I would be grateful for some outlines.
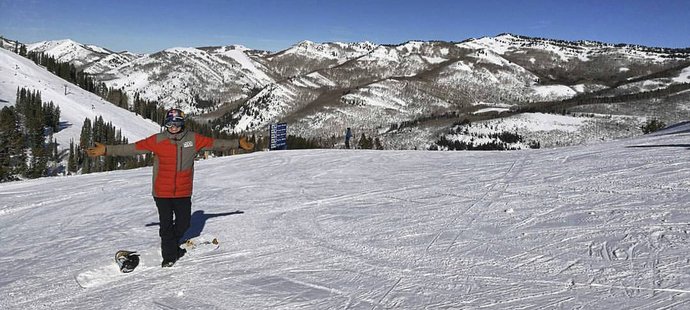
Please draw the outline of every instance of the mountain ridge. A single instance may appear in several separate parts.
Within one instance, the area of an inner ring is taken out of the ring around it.
[[[386,128],[440,114],[455,113],[466,116],[487,106],[523,108],[531,102],[547,102],[600,93],[634,93],[690,81],[682,73],[690,65],[688,49],[662,48],[625,44],[613,44],[587,40],[571,41],[530,37],[506,33],[492,37],[472,38],[457,42],[410,40],[400,44],[377,44],[369,42],[332,42],[320,43],[304,40],[284,50],[273,53],[253,50],[237,45],[194,48],[173,47],[152,54],[136,55],[133,59],[119,58],[110,64],[95,66],[100,61],[93,61],[82,67],[110,87],[121,88],[131,95],[137,92],[141,98],[157,101],[167,107],[180,107],[212,123],[215,128],[233,132],[249,131],[262,133],[270,123],[290,119],[292,132],[306,137],[343,136],[345,127],[358,128],[358,132],[379,136],[387,140],[402,140],[398,137],[386,136]],[[414,145],[399,141],[391,141],[390,148],[426,148],[433,144],[433,140],[452,128],[450,122],[429,130],[427,142],[422,145]],[[679,117],[668,116],[675,110],[683,110],[686,102],[663,114],[661,118],[670,123],[680,121]],[[645,113],[633,113],[632,117],[645,118]],[[639,127],[639,123],[628,126],[627,131]]]

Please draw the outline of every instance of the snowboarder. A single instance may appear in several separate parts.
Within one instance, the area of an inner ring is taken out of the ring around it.
[[[154,157],[152,193],[157,207],[160,221],[159,235],[161,239],[162,260],[162,267],[170,267],[186,252],[178,247],[184,234],[190,225],[194,159],[197,153],[203,150],[215,150],[222,151],[240,148],[247,151],[253,150],[254,146],[243,137],[237,140],[225,140],[210,138],[188,130],[184,126],[185,116],[183,111],[174,108],[167,111],[164,124],[166,130],[131,144],[121,145],[104,145],[97,142],[95,147],[89,147],[86,151],[90,157],[105,156],[133,156],[138,154],[153,153]]]

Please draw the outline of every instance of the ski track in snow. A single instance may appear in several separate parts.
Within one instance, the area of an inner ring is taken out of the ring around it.
[[[606,309],[680,309],[690,307],[689,243],[690,213],[685,204],[690,200],[690,168],[685,147],[631,148],[627,146],[684,144],[685,134],[668,134],[569,148],[504,152],[455,152],[326,150],[263,152],[197,162],[193,211],[204,211],[193,223],[193,228],[219,237],[222,246],[216,251],[196,256],[186,256],[170,269],[159,268],[157,214],[150,194],[151,168],[66,177],[49,178],[0,184],[0,232],[4,245],[0,250],[0,309],[102,309],[125,308],[148,309],[347,309],[418,308],[523,309],[563,308]],[[118,248],[142,251],[142,265],[131,274],[122,275],[103,285],[82,289],[75,282],[75,276],[86,270],[108,266]]]

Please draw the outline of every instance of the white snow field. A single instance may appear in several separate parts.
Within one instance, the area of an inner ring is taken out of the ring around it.
[[[662,134],[576,147],[505,152],[458,152],[322,150],[263,152],[199,161],[197,165],[191,234],[213,234],[221,240],[220,248],[207,254],[184,256],[173,268],[160,268],[157,212],[150,194],[151,168],[76,176],[56,177],[0,184],[0,309],[485,309],[688,309],[690,305],[690,142],[690,126],[679,126]],[[106,283],[86,289],[76,285],[75,276],[92,269],[111,269],[114,253],[120,249],[139,250],[143,261],[134,272],[102,278]]]

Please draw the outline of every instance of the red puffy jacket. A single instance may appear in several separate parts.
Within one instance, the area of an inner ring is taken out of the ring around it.
[[[238,140],[224,140],[211,138],[189,131],[185,130],[176,134],[165,132],[156,134],[132,144],[122,145],[106,145],[106,154],[114,156],[128,156],[152,152],[155,156],[153,172],[153,196],[160,198],[174,198],[191,197],[193,188],[194,162],[197,153],[203,150],[229,150],[238,148]]]

